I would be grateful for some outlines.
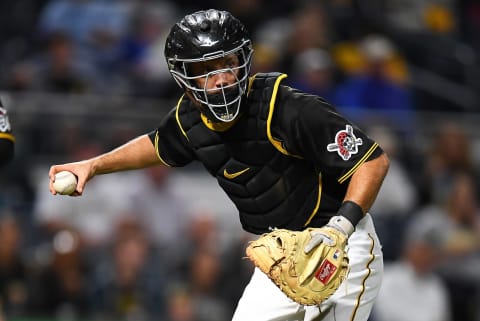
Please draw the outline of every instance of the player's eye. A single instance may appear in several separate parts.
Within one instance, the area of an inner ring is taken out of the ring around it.
[[[225,65],[227,65],[224,67],[229,68],[234,68],[238,67],[239,63],[238,65],[238,60],[236,59],[232,59],[232,58],[227,60]]]

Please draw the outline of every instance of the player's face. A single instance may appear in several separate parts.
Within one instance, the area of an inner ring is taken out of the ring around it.
[[[198,77],[195,81],[198,88],[203,88],[207,90],[207,92],[214,92],[222,88],[228,87],[234,84],[237,80],[239,69],[239,57],[235,54],[230,54],[230,55],[216,59],[192,64],[191,69],[192,74],[196,76],[205,75],[202,77]]]

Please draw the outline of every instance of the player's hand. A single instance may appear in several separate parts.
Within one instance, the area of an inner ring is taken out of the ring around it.
[[[335,241],[326,233],[320,230],[315,230],[310,232],[311,238],[311,239],[306,245],[303,251],[307,254],[311,252],[312,250],[318,246],[323,243],[329,246],[333,246],[335,245]]]
[[[80,161],[82,162],[77,162],[58,165],[51,165],[49,172],[49,191],[54,195],[58,194],[53,187],[53,183],[55,179],[55,174],[62,171],[68,171],[73,173],[77,178],[77,185],[76,190],[69,196],[80,196],[83,194],[84,188],[87,182],[95,175],[94,172],[93,165],[91,161]]]
[[[330,234],[328,229],[314,229],[310,232],[311,236],[311,239],[306,245],[304,249],[305,254],[311,251],[316,247],[323,243],[329,246],[335,246],[335,241]],[[347,239],[353,232],[354,228],[349,220],[342,216],[333,216],[330,220],[326,227],[333,228],[343,234]]]

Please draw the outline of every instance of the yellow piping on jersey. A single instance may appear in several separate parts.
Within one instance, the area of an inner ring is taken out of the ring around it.
[[[160,155],[160,153],[158,145],[159,141],[159,136],[158,131],[157,129],[155,136],[155,140],[154,145],[156,153],[157,156],[164,165],[168,167],[171,167],[171,165],[170,165],[165,161],[163,159]]]
[[[316,214],[320,206],[320,202],[322,193],[322,176],[320,172],[319,177],[319,184],[318,197],[317,202],[314,209],[312,213],[304,225],[304,227],[308,226],[313,218]]]
[[[15,142],[15,138],[12,134],[8,133],[0,133],[0,138],[4,138],[9,140],[13,142]]]
[[[370,258],[366,265],[367,274],[363,280],[362,281],[361,291],[360,292],[355,302],[355,307],[352,313],[350,320],[352,321],[356,318],[356,314],[360,305],[360,301],[365,291],[365,284],[367,280],[371,274],[372,271],[370,267],[370,264],[374,261],[375,257],[374,253],[373,253],[375,242],[374,238],[372,237],[370,233],[368,233],[368,237],[370,238],[371,242],[370,254]]]
[[[186,138],[188,140],[189,140],[187,135],[182,126],[179,117],[179,109],[181,105],[181,103],[185,95],[182,95],[178,101],[177,103],[176,110],[176,120],[182,133]]]
[[[366,161],[366,159],[368,159],[378,146],[378,143],[374,143],[361,159],[351,168],[348,172],[338,179],[338,182],[341,184],[347,180],[358,168],[358,167]]]
[[[277,94],[280,83],[283,79],[287,77],[287,75],[286,74],[282,74],[276,79],[273,90],[271,99],[269,105],[269,111],[267,121],[267,136],[269,140],[275,148],[283,154],[294,157],[298,158],[302,158],[302,157],[295,155],[291,154],[282,146],[282,142],[274,138],[271,133],[271,121],[272,121],[275,104]]]

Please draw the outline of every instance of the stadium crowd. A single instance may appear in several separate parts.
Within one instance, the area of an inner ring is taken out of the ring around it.
[[[253,268],[243,257],[245,245],[253,236],[240,231],[234,207],[214,186],[215,182],[192,166],[185,169],[154,168],[95,178],[82,198],[52,196],[48,190],[48,167],[55,162],[81,159],[110,149],[141,131],[151,130],[159,118],[173,106],[180,92],[167,69],[163,54],[164,40],[172,24],[187,13],[211,7],[228,10],[245,23],[254,43],[253,72],[278,71],[288,73],[287,84],[324,97],[367,130],[391,156],[390,170],[371,212],[383,245],[386,265],[384,282],[371,321],[480,321],[480,223],[479,150],[477,128],[456,120],[467,118],[470,125],[479,119],[480,93],[480,4],[473,0],[298,0],[202,0],[4,0],[0,2],[0,95],[8,112],[16,138],[16,154],[12,162],[0,170],[0,320],[73,320],[86,321],[103,320],[228,321]]]

